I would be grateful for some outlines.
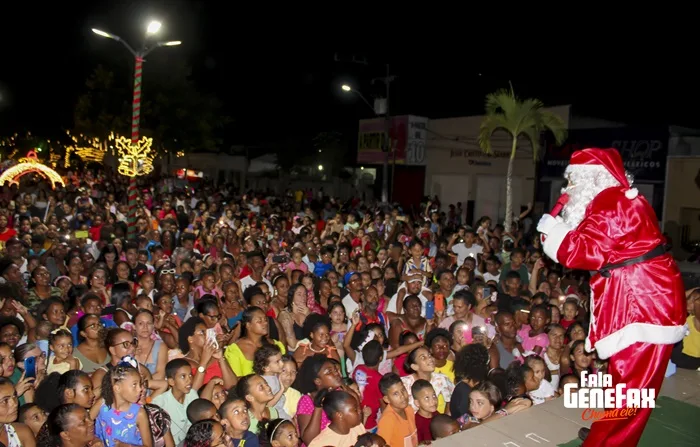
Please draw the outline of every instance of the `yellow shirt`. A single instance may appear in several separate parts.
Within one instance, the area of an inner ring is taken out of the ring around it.
[[[284,392],[285,400],[284,410],[292,418],[296,415],[298,404],[301,398],[301,393],[297,390],[291,387],[290,387]]]
[[[694,316],[691,315],[687,317],[686,323],[689,329],[689,333],[683,340],[683,348],[682,353],[695,358],[700,358],[700,332],[696,327],[694,323]]]
[[[446,364],[442,367],[436,367],[434,372],[442,373],[443,374],[448,377],[448,378],[454,385],[455,380],[454,367],[454,362],[451,360],[446,360]]]
[[[227,347],[224,353],[224,357],[237,377],[242,377],[253,373],[253,361],[247,359],[236,343],[234,343]],[[273,343],[278,346],[283,354],[285,354],[286,350],[283,344],[277,340],[273,340]]]

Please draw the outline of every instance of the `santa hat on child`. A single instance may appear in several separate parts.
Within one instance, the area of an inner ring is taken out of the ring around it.
[[[632,188],[625,173],[625,169],[619,152],[615,149],[588,148],[573,153],[571,157],[570,166],[582,165],[595,166],[602,166],[615,178],[625,190],[625,196],[630,200],[638,197],[638,189]]]

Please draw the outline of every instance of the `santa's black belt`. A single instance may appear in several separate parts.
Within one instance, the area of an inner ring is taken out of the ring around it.
[[[662,244],[653,249],[645,254],[619,263],[611,264],[605,266],[598,271],[602,276],[606,278],[610,278],[611,276],[610,270],[616,269],[633,265],[639,263],[661,256],[665,254],[670,250],[670,246]]]

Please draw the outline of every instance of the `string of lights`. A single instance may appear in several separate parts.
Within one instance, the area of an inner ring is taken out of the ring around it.
[[[19,179],[25,175],[32,173],[38,174],[49,180],[52,188],[59,184],[64,187],[65,183],[59,174],[49,167],[39,162],[35,151],[30,151],[27,156],[20,159],[20,163],[4,171],[0,177],[0,186],[7,184],[19,186]]]

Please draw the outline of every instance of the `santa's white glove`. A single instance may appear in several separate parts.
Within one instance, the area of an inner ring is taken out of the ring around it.
[[[544,214],[540,220],[537,226],[537,231],[544,234],[549,234],[552,228],[559,223],[556,218],[549,214]]]

